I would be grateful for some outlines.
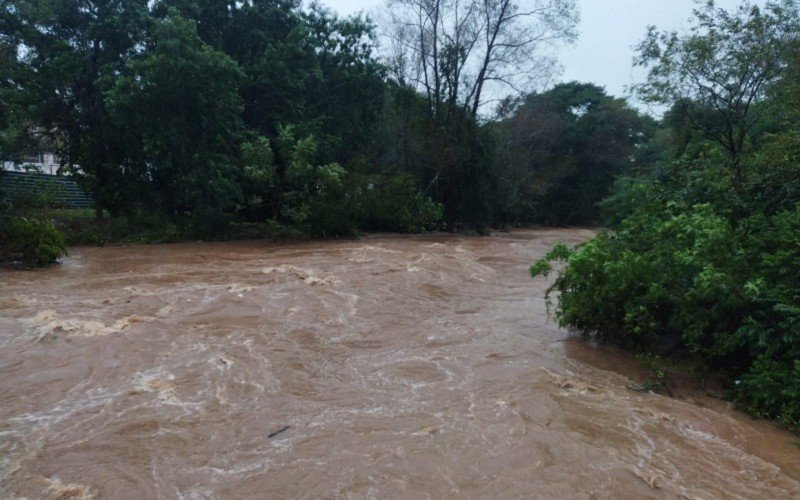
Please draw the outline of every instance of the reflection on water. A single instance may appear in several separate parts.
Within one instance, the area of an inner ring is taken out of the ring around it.
[[[792,436],[731,411],[724,402],[697,398],[675,399],[629,390],[637,368],[621,371],[631,360],[627,354],[568,339],[546,316],[543,294],[546,283],[528,278],[527,266],[557,241],[574,243],[592,236],[584,230],[517,231],[492,237],[426,236],[370,236],[359,241],[282,244],[246,242],[74,249],[64,265],[38,272],[4,271],[0,280],[0,496],[39,498],[122,497],[127,498],[302,497],[582,497],[797,498],[800,494],[800,450],[791,446]]]

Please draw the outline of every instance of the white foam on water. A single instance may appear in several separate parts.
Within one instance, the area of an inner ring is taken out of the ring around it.
[[[94,498],[91,488],[85,485],[73,483],[66,483],[56,477],[44,478],[48,485],[43,492],[45,498],[49,498],[61,500],[71,499],[80,500],[89,500]]]
[[[206,402],[206,398],[201,394],[196,395],[197,401],[188,401],[179,397],[178,394],[179,385],[176,381],[176,376],[169,371],[161,367],[157,367],[135,374],[133,378],[133,393],[139,392],[155,394],[159,403],[171,406],[178,407],[186,413],[193,413],[201,411]]]
[[[274,267],[265,267],[260,270],[264,274],[273,274],[273,273],[294,275],[299,279],[309,285],[315,286],[336,284],[342,282],[338,277],[331,275],[326,276],[318,271],[285,264]]]
[[[38,335],[39,339],[61,333],[71,336],[92,337],[100,337],[122,332],[135,324],[147,320],[137,316],[133,315],[122,318],[109,325],[100,321],[73,317],[62,317],[53,310],[42,310],[28,321]]]

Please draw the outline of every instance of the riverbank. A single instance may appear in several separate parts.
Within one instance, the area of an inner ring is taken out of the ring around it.
[[[213,235],[198,231],[193,225],[191,219],[184,217],[169,217],[156,213],[140,213],[135,216],[106,217],[103,221],[97,222],[93,209],[57,209],[52,211],[51,216],[55,226],[63,233],[69,246],[98,246],[128,243],[141,243],[146,244],[201,240],[224,241],[262,239],[301,239],[302,235],[268,222],[262,223],[243,222],[231,219],[224,221]]]

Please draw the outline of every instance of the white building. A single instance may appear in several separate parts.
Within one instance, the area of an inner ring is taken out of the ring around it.
[[[53,153],[39,153],[23,157],[21,161],[17,162],[11,161],[2,161],[2,169],[8,171],[25,171],[27,166],[34,167],[38,172],[55,175],[60,165],[60,159]]]

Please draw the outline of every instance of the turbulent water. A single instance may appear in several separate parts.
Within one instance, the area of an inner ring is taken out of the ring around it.
[[[574,243],[592,236],[583,230],[530,230],[485,237],[431,236],[371,236],[357,241],[280,244],[245,242],[74,249],[62,265],[37,272],[1,271],[0,280],[0,498],[182,498],[475,497],[798,498],[800,494],[800,453],[791,435],[730,410],[725,403],[704,397],[677,399],[633,390],[635,378],[626,355],[573,340],[548,319],[543,296],[546,282],[529,278],[526,267],[557,241]]]

